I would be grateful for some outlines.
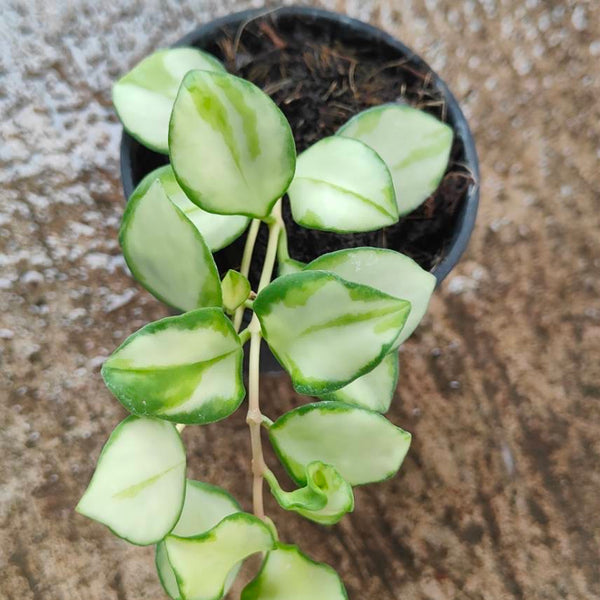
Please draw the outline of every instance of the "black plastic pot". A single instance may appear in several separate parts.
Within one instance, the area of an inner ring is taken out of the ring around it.
[[[283,7],[273,10],[257,9],[235,13],[201,26],[177,42],[175,46],[193,46],[209,50],[214,47],[225,29],[235,29],[262,15],[276,15],[278,22],[300,19],[307,23],[334,32],[336,37],[347,44],[375,47],[388,60],[405,59],[416,71],[429,73],[434,87],[446,101],[447,121],[453,128],[462,149],[460,160],[473,178],[463,198],[455,220],[455,225],[450,240],[445,243],[441,260],[430,270],[436,277],[439,285],[456,264],[467,247],[475,221],[479,200],[479,172],[478,159],[473,138],[467,122],[456,100],[442,79],[417,55],[403,44],[384,32],[372,26],[340,14],[309,7]],[[121,174],[126,199],[145,175],[167,161],[167,157],[156,154],[141,145],[124,131],[121,146]],[[281,370],[269,352],[263,352],[264,360],[261,366],[264,371]]]

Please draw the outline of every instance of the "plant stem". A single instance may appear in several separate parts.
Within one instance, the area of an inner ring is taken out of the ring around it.
[[[265,520],[263,496],[263,474],[267,468],[262,450],[261,429],[265,419],[260,410],[259,391],[261,335],[260,324],[255,312],[248,328],[250,332],[249,379],[249,406],[247,416],[247,422],[250,430],[252,457],[253,489],[253,507],[254,513],[258,518]],[[272,212],[274,219],[269,225],[269,236],[265,258],[257,292],[261,291],[271,280],[276,258],[278,241],[282,226],[281,209],[279,201]]]
[[[239,335],[240,340],[242,345],[244,345],[249,341],[251,337],[251,333],[249,329],[250,328],[246,328],[240,332]]]
[[[269,236],[265,258],[257,292],[258,293],[270,283],[277,255],[278,243],[282,228],[282,222],[280,212],[281,210],[279,202],[275,207],[272,214],[276,217],[273,223],[269,225]]]
[[[248,235],[246,240],[240,271],[247,279],[249,272],[250,266],[254,248],[261,222],[259,219],[253,219],[249,228]],[[242,304],[236,311],[234,317],[234,327],[237,333],[241,325],[245,308]]]
[[[248,277],[252,256],[254,248],[261,222],[260,219],[253,219],[250,225],[242,259],[240,272],[246,277]]]
[[[261,429],[262,415],[260,411],[259,394],[259,370],[261,335],[260,331],[251,325],[250,353],[249,362],[249,407],[247,417],[247,421],[250,431],[252,455],[253,490],[253,511],[257,517],[264,520],[265,516],[263,498],[263,474],[266,467],[262,450]]]
[[[278,261],[281,263],[290,259],[289,251],[288,246],[288,239],[286,230],[285,225],[282,220],[281,232],[279,236],[277,254]]]
[[[261,426],[273,423],[260,412],[259,392],[260,350],[262,335],[258,319],[254,313],[250,325],[239,335],[243,345],[250,339],[249,375],[249,409],[247,415],[247,422],[249,426],[251,438],[253,482],[253,504],[255,516],[265,520],[263,497],[263,474],[267,468],[262,451]],[[281,213],[281,200],[279,200],[270,215],[268,244],[257,292],[259,292],[270,283],[273,272],[281,235],[284,230],[284,224]],[[240,272],[246,277],[248,277],[253,252],[261,221],[254,218],[250,226],[243,254]],[[237,309],[234,318],[234,327],[237,333],[240,328],[246,303],[252,305],[248,301]],[[186,424],[177,424],[176,428],[180,433],[185,428]]]

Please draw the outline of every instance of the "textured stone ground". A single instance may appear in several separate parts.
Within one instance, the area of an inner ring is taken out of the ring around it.
[[[414,433],[414,446],[398,478],[357,491],[357,512],[329,531],[307,524],[268,505],[285,540],[293,540],[342,571],[352,599],[600,599],[599,405],[600,399],[600,102],[600,5],[594,0],[342,0],[322,3],[383,27],[422,54],[446,79],[462,103],[477,139],[482,165],[482,207],[469,253],[437,294],[428,317],[401,356],[402,377],[391,419]],[[153,48],[170,43],[201,21],[252,5],[246,2],[151,0],[146,2],[0,1],[0,402],[0,597],[10,600],[143,600],[163,597],[154,574],[150,550],[127,546],[99,526],[72,513],[105,438],[125,413],[102,386],[98,365],[129,332],[166,311],[128,277],[115,237],[123,207],[117,163],[120,128],[110,107],[110,82]],[[224,424],[185,430],[194,476],[225,485],[248,506],[247,431],[241,413]],[[272,417],[300,402],[284,377],[264,379],[264,405]]]

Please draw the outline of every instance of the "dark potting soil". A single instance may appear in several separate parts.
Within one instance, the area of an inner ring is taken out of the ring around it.
[[[271,96],[290,122],[299,153],[323,137],[331,135],[352,116],[367,108],[389,102],[405,102],[446,121],[446,109],[443,98],[432,84],[429,72],[419,72],[405,59],[390,58],[388,49],[340,38],[341,30],[320,22],[316,24],[308,18],[279,19],[275,13],[254,20],[237,29],[224,29],[221,38],[207,50],[223,60],[229,71],[255,83]],[[443,258],[446,245],[450,242],[458,211],[473,177],[462,164],[464,150],[460,140],[455,140],[448,169],[437,191],[416,210],[392,226],[375,232],[351,234],[337,234],[301,228],[292,219],[288,201],[284,196],[283,209],[291,257],[306,263],[324,253],[345,248],[364,246],[388,247],[411,256],[425,269],[430,270]],[[245,240],[245,235],[228,248],[216,254],[216,259],[221,269],[238,268]],[[253,284],[257,283],[267,240],[267,227],[261,226],[255,249],[255,258],[250,275]]]

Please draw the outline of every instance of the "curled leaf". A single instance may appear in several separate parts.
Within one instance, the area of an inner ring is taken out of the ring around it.
[[[308,519],[321,524],[330,525],[337,523],[344,515],[354,509],[354,498],[351,486],[344,480],[334,467],[318,461],[307,464],[305,476],[306,480],[305,486],[289,493],[282,490],[273,474],[268,470],[265,476],[273,495],[281,507],[287,510],[296,512]]]

